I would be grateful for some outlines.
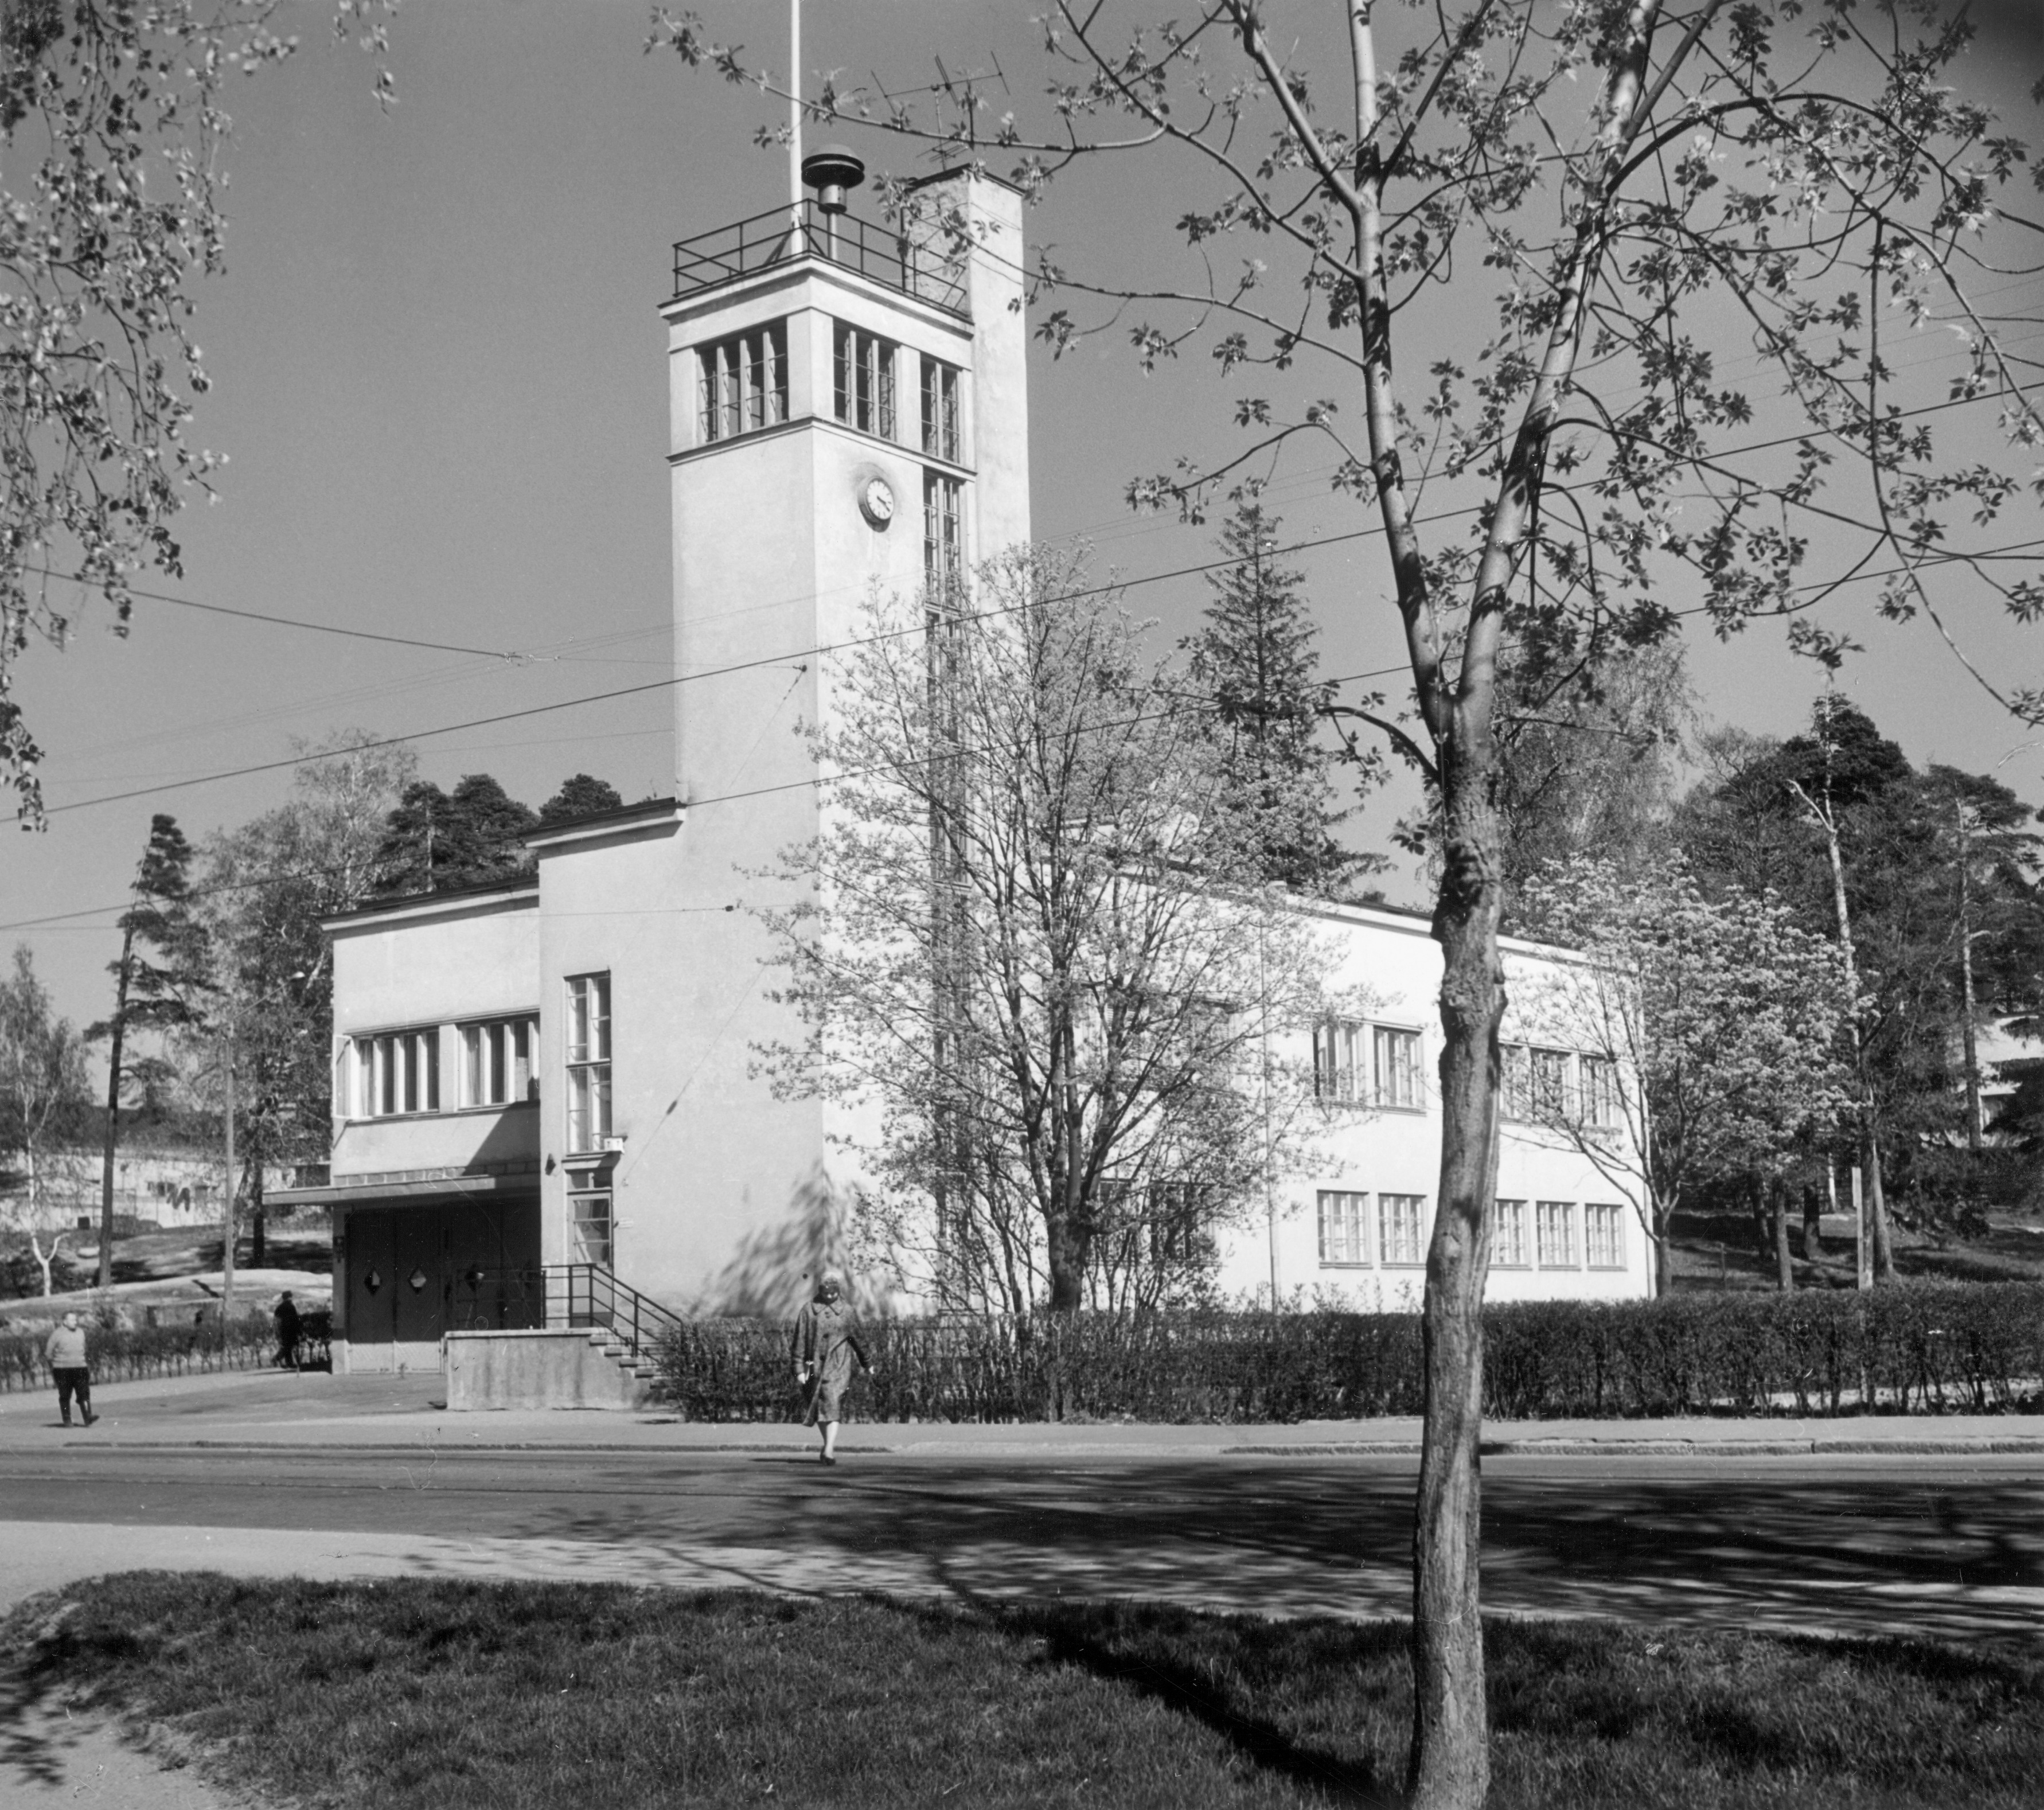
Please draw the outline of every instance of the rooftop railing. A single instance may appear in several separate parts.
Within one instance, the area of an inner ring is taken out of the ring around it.
[[[962,260],[845,213],[825,213],[813,197],[804,197],[798,210],[784,206],[674,244],[674,297],[680,298],[803,258],[817,257],[962,317],[970,317]]]

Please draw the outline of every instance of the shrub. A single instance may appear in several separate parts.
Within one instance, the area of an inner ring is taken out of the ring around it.
[[[1923,1283],[1869,1293],[1684,1295],[1652,1302],[1508,1304],[1485,1309],[1485,1412],[1496,1419],[2007,1410],[2037,1396],[2044,1372],[2044,1284]],[[1124,1316],[876,1322],[862,1335],[880,1374],[849,1397],[848,1411],[871,1421],[1139,1420],[1167,1423],[1277,1422],[1418,1414],[1421,1403],[1420,1321],[1416,1316],[1318,1310],[1284,1313],[1202,1311]],[[785,1322],[730,1319],[687,1323],[659,1348],[661,1397],[689,1420],[758,1421],[788,1419],[799,1412]]]
[[[261,1366],[274,1355],[276,1338],[267,1316],[236,1319],[227,1324],[225,1342],[220,1322],[125,1328],[90,1328],[88,1348],[92,1377],[98,1383]],[[50,1328],[44,1327],[35,1331],[0,1331],[0,1389],[36,1389],[48,1385],[50,1377],[44,1355]]]

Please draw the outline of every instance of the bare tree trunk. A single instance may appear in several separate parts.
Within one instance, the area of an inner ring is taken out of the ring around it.
[[[1803,1253],[1805,1262],[1812,1264],[1820,1264],[1825,1261],[1820,1222],[1824,1203],[1815,1188],[1806,1185],[1803,1190],[1802,1210],[1802,1235]]]
[[[1670,1234],[1672,1212],[1655,1204],[1652,1209],[1654,1220],[1654,1248],[1655,1298],[1664,1298],[1672,1291],[1673,1282]]]
[[[132,925],[125,929],[117,978],[116,1008],[110,1020],[110,1072],[106,1118],[104,1135],[98,1285],[103,1289],[112,1285],[112,1250],[114,1232],[114,1182],[121,1098],[127,1002],[132,967],[133,930]]]
[[[1774,1255],[1776,1263],[1777,1286],[1781,1293],[1792,1292],[1795,1284],[1789,1234],[1786,1182],[1777,1176],[1769,1185]]]

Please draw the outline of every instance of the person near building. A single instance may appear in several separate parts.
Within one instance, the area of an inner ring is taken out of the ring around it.
[[[842,1300],[843,1284],[837,1275],[827,1272],[820,1278],[814,1299],[801,1310],[795,1322],[790,1346],[798,1386],[808,1389],[805,1424],[818,1428],[823,1444],[817,1457],[823,1464],[833,1465],[843,1392],[851,1380],[854,1357],[866,1375],[873,1374],[873,1366],[858,1334],[851,1309]]]
[[[44,1352],[56,1384],[62,1423],[66,1427],[71,1425],[71,1406],[75,1396],[85,1425],[90,1427],[97,1418],[90,1405],[90,1374],[86,1334],[78,1312],[71,1310],[52,1332]]]
[[[278,1339],[277,1362],[280,1368],[299,1369],[299,1355],[302,1338],[302,1320],[290,1290],[286,1289],[273,1312]]]

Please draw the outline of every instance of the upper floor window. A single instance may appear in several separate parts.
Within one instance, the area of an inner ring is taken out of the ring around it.
[[[462,1106],[473,1108],[510,1105],[537,1100],[539,1093],[536,1065],[539,1024],[535,1016],[526,1015],[462,1026]]]
[[[1504,1086],[1502,1109],[1504,1116],[1521,1121],[1548,1122],[1567,1117],[1570,1109],[1570,1065],[1572,1059],[1566,1051],[1511,1044],[1504,1049]]]
[[[699,440],[706,443],[724,440],[787,421],[789,414],[789,386],[786,322],[775,322],[698,349]]]
[[[1379,1025],[1372,1028],[1373,1058],[1376,1101],[1380,1105],[1412,1109],[1422,1105],[1420,1087],[1420,1035],[1416,1032]]]
[[[921,361],[920,426],[923,452],[955,464],[962,463],[959,412],[959,370],[925,355]]]
[[[1355,1101],[1361,1097],[1365,1026],[1344,1020],[1329,1020],[1316,1029],[1314,1045],[1316,1097],[1324,1101]]]
[[[924,473],[924,558],[926,583],[932,592],[945,597],[955,596],[959,589],[962,575],[962,485],[959,481],[935,472]]]
[[[439,1111],[439,1031],[436,1026],[352,1039],[355,1070],[354,1116],[370,1118]]]
[[[567,981],[567,1032],[566,1040],[568,1090],[567,1147],[571,1152],[599,1150],[612,1131],[610,978],[607,973],[571,977]]]
[[[1596,1128],[1615,1128],[1622,1124],[1622,1105],[1619,1090],[1616,1063],[1608,1058],[1585,1055],[1579,1058],[1579,1081],[1581,1117],[1587,1125]]]
[[[889,440],[895,437],[895,363],[897,348],[893,343],[840,321],[834,325],[834,413],[837,419],[861,430]]]

